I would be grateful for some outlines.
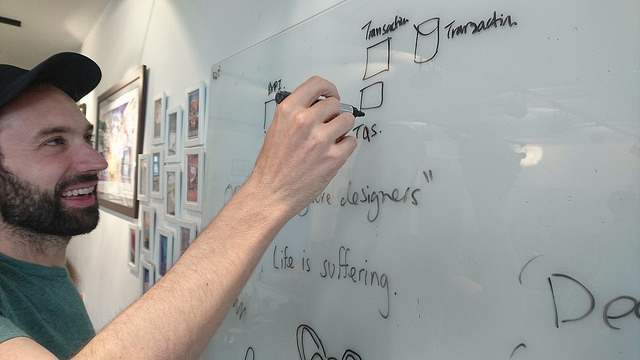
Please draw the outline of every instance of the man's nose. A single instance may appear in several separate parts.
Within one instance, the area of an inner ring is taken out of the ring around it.
[[[76,166],[78,171],[83,173],[86,172],[99,172],[107,168],[108,164],[104,157],[99,153],[90,145],[90,144],[86,143],[81,145],[76,154]]]

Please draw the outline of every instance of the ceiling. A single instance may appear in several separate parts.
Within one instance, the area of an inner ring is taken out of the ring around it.
[[[84,40],[91,30],[110,0],[0,0],[0,17],[21,21],[21,27],[0,23],[0,63],[13,65],[25,68],[31,68],[49,56],[62,51],[79,51]]]

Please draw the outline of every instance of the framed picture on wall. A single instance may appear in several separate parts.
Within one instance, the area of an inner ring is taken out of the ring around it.
[[[175,222],[180,215],[180,210],[181,174],[180,167],[176,164],[169,164],[164,166],[164,177],[163,175],[165,193],[164,206],[165,214],[164,212],[165,220]]]
[[[183,131],[184,146],[187,147],[202,145],[204,141],[205,130],[204,125],[206,120],[205,117],[205,110],[206,88],[205,83],[201,81],[186,91],[186,109],[185,111]]]
[[[138,200],[143,201],[149,201],[150,197],[151,177],[151,154],[139,154],[138,157],[137,167],[138,171]]]
[[[197,228],[195,223],[190,221],[180,219],[176,223],[178,227],[176,234],[180,252],[178,256],[181,256],[195,239],[197,235]]]
[[[137,275],[139,273],[140,253],[140,226],[133,224],[129,224],[128,239],[128,245],[129,250],[128,259],[128,265],[132,272]]]
[[[141,231],[140,238],[140,248],[141,254],[143,254],[149,259],[153,259],[155,229],[156,225],[156,216],[154,207],[142,205],[141,207],[140,226]]]
[[[164,134],[166,117],[167,97],[163,91],[162,93],[153,98],[153,119],[152,144],[155,145],[164,143]]]
[[[174,163],[180,160],[181,139],[182,117],[182,106],[177,106],[167,111],[166,122],[166,140],[164,146],[165,150],[164,157],[164,163]]]
[[[201,212],[202,210],[202,204],[204,177],[205,172],[204,171],[204,151],[202,146],[190,148],[185,148],[183,158],[184,172],[183,191],[182,189],[183,199],[183,208]]]
[[[95,142],[96,149],[109,163],[108,168],[100,173],[97,192],[100,198],[100,205],[129,217],[137,218],[138,212],[137,183],[137,171],[136,167],[137,155],[142,151],[146,92],[146,67],[142,66],[134,72],[128,75],[98,97],[98,109]]]
[[[151,149],[150,159],[151,163],[150,174],[150,198],[163,199],[164,197],[164,190],[162,187],[162,171],[164,166],[163,157],[163,151],[162,147],[155,147]]]
[[[162,227],[158,229],[157,236],[156,267],[156,281],[163,277],[173,264],[173,253],[175,233],[172,229]]]
[[[141,263],[140,286],[141,290],[141,294],[143,294],[151,288],[155,283],[155,274],[156,276],[155,266],[151,263],[146,261],[142,261]]]

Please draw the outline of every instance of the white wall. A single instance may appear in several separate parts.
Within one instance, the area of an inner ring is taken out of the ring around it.
[[[168,108],[184,103],[185,89],[200,81],[208,82],[211,65],[269,37],[340,2],[339,0],[320,0],[312,2],[297,0],[275,0],[268,2],[257,0],[112,0],[87,38],[81,51],[96,61],[102,68],[103,78],[96,90],[84,99],[89,119],[95,121],[96,97],[116,83],[126,74],[144,64],[149,68],[147,113],[150,113],[149,99],[163,91],[169,96]],[[138,221],[107,211],[101,211],[101,223],[93,233],[74,239],[68,249],[68,256],[80,274],[80,290],[84,295],[88,311],[97,331],[140,296],[139,278],[130,271],[127,265],[128,253],[128,225]],[[150,152],[151,128],[145,128],[144,152]],[[185,218],[198,220],[197,214],[187,213]],[[204,224],[211,220],[212,214],[205,212]],[[158,201],[150,204],[160,210],[162,204]],[[157,221],[163,222],[161,214]]]

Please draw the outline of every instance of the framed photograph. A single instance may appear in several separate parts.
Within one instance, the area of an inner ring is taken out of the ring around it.
[[[167,111],[166,122],[166,139],[164,147],[165,148],[164,159],[164,163],[174,163],[180,160],[182,118],[182,106],[177,106]]]
[[[155,231],[156,223],[156,219],[155,208],[150,206],[146,206],[142,205],[141,208],[140,224],[141,232],[140,251],[149,259],[153,259],[154,249]]]
[[[205,158],[204,151],[202,146],[184,149],[184,166],[183,197],[183,208],[201,212],[202,212],[204,175]]]
[[[164,143],[164,136],[165,124],[167,105],[167,96],[163,91],[162,93],[153,98],[153,118],[154,120],[152,126],[153,126],[152,137],[152,144],[156,145]]]
[[[197,235],[197,228],[195,223],[193,222],[182,220],[178,220],[176,224],[177,224],[178,228],[176,233],[177,239],[179,246],[179,253],[178,257],[181,256],[195,239]]]
[[[156,281],[163,277],[173,264],[173,253],[175,233],[172,229],[162,227],[158,229],[157,237],[156,266]]]
[[[164,197],[164,190],[162,186],[162,172],[164,164],[163,159],[163,149],[160,147],[154,147],[151,151],[150,158],[151,163],[150,180],[150,198],[163,199]]]
[[[100,173],[97,193],[100,199],[99,205],[133,218],[137,218],[138,212],[137,183],[137,172],[136,167],[137,155],[141,153],[143,137],[146,91],[146,67],[142,66],[98,97],[98,108],[96,132],[96,150],[105,157],[109,164],[108,168]]]
[[[186,106],[183,131],[184,146],[187,147],[202,145],[204,142],[204,136],[206,131],[204,127],[205,121],[205,108],[206,90],[205,83],[201,81],[201,82],[186,90]]]
[[[138,171],[138,201],[149,201],[150,197],[151,181],[151,154],[139,154],[138,157],[137,167]]]
[[[129,244],[128,249],[129,247],[128,265],[132,272],[137,275],[139,273],[140,251],[140,230],[139,225],[129,224],[128,241]]]
[[[164,166],[164,174],[163,181],[164,179],[165,198],[164,202],[165,216],[165,220],[175,222],[180,215],[180,199],[181,185],[180,187],[181,174],[180,167],[176,164],[169,164]]]
[[[146,261],[142,261],[141,264],[140,284],[141,290],[142,295],[151,288],[155,283],[155,268],[153,264]]]

